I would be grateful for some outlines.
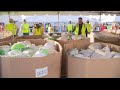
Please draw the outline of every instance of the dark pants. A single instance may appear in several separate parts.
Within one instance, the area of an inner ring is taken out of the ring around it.
[[[29,33],[23,33],[24,37],[26,35],[29,35]]]

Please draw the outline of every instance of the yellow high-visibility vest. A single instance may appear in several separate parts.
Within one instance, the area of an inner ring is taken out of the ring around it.
[[[67,29],[68,27],[68,32],[72,32],[73,27],[72,24],[68,24]]]
[[[91,24],[87,23],[86,26],[88,32],[91,32]]]
[[[22,26],[22,33],[29,33],[29,24],[25,23],[23,23]]]
[[[83,36],[86,36],[86,32],[84,31],[86,31],[86,27],[85,24],[82,24],[82,28],[81,32]],[[76,27],[75,31],[75,35],[78,35],[79,33],[79,24],[77,24]]]
[[[36,29],[35,27],[34,31],[34,35],[42,35],[43,34],[42,29],[43,28]]]
[[[12,32],[13,35],[16,35],[17,30],[17,26],[16,25],[12,23],[9,23],[5,25],[5,30],[9,32]]]

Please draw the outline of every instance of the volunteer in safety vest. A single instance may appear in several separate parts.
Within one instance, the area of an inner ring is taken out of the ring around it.
[[[49,22],[48,31],[49,35],[50,33],[54,33],[53,29],[50,23]]]
[[[39,24],[35,24],[37,25],[33,28],[33,35],[43,35],[42,26],[41,28]]]
[[[82,18],[80,18],[82,17],[78,18],[78,22],[75,26],[75,35],[79,35],[86,36],[85,34],[87,34],[85,32],[86,28],[85,24],[82,22]]]
[[[46,32],[48,32],[48,26],[49,26],[48,22],[45,26]]]
[[[24,20],[22,25],[21,26],[21,30],[24,36],[25,35],[29,35],[29,30],[30,32],[29,25],[26,21],[27,20]]]
[[[67,27],[67,32],[71,33],[73,30],[73,24],[72,26],[71,21],[69,21],[69,23]]]
[[[91,29],[91,23],[90,25],[89,20],[87,20],[86,25],[86,37],[87,37],[89,33],[90,35]]]
[[[12,32],[12,36],[13,34],[14,36],[15,37],[17,33],[17,28],[16,24],[15,24],[13,19],[10,19],[8,24],[5,25],[5,30],[9,32]]]

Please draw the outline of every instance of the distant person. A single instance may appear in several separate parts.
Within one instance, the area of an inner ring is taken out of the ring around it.
[[[48,32],[48,29],[49,23],[46,23],[45,26],[46,32]]]
[[[23,35],[29,35],[30,29],[29,30],[29,25],[26,20],[24,20],[21,26],[21,28]]]
[[[107,30],[111,29],[110,28],[110,24],[109,26],[107,22],[106,25]]]
[[[73,24],[72,26],[71,21],[69,21],[69,24],[67,26],[67,32],[72,33],[73,29]]]
[[[79,35],[86,36],[85,30],[86,32],[86,27],[84,23],[83,22],[81,17],[79,17],[78,20],[78,22],[75,26],[75,35]]]
[[[2,23],[0,26],[0,32],[4,31],[4,25]]]
[[[101,31],[103,31],[107,28],[106,27],[104,22],[101,26]]]
[[[15,38],[17,33],[17,28],[16,24],[15,24],[13,19],[9,19],[9,23],[5,25],[5,30],[12,33],[12,34]]]
[[[33,28],[33,35],[43,35],[43,34],[42,27],[41,29],[39,24],[35,24],[37,25]]]
[[[48,33],[54,33],[53,28],[49,22],[48,31]]]
[[[92,28],[90,22],[89,24],[89,20],[87,20],[86,25],[86,32],[85,30],[86,34],[86,38],[88,35],[89,34],[90,34]]]

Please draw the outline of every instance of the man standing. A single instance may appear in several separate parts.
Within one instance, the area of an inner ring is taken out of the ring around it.
[[[89,20],[87,20],[86,25],[86,32],[85,30],[86,34],[86,38],[88,35],[89,33],[90,35],[91,29],[91,23],[90,25]]]
[[[79,35],[86,36],[85,33],[86,27],[82,20],[81,16],[79,19],[78,17],[78,22],[75,27],[75,35]]]
[[[22,26],[21,24],[21,28],[23,35],[29,35],[30,28],[29,30],[29,24],[25,21],[27,20],[24,20]]]
[[[72,26],[71,21],[69,21],[69,23],[67,27],[67,32],[71,33],[73,30],[73,24]]]
[[[15,24],[13,19],[10,19],[8,24],[5,25],[5,30],[9,32],[12,32],[12,34],[15,38],[17,33],[17,28],[16,24]]]
[[[49,23],[46,23],[45,26],[46,32],[48,32],[48,29]]]

